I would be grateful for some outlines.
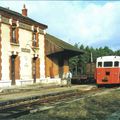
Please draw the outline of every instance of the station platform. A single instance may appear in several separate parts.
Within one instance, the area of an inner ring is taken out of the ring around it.
[[[26,98],[35,96],[39,96],[52,93],[59,92],[71,91],[72,89],[72,91],[77,90],[84,91],[88,90],[93,89],[97,86],[93,85],[72,85],[72,87],[63,86],[50,84],[39,84],[37,83],[35,84],[23,86],[17,87],[19,86],[13,86],[9,88],[4,88],[0,89],[0,103],[6,101],[21,99],[25,99]]]

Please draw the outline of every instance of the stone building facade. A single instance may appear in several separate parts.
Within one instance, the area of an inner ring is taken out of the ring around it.
[[[52,77],[52,79],[61,78],[60,74],[63,74],[63,73],[68,71],[69,70],[68,61],[68,57],[62,57],[61,58],[62,52],[60,51],[65,51],[65,49],[61,49],[62,47],[57,45],[56,43],[50,41],[50,40],[55,37],[47,37],[50,36],[46,34],[47,25],[45,25],[33,20],[27,16],[27,10],[24,4],[22,11],[22,14],[13,11],[2,7],[0,7],[0,87],[15,85],[20,85],[33,83],[40,82],[48,82]],[[62,66],[63,71],[64,72],[60,73],[61,69],[60,65],[61,66]],[[54,53],[60,53],[59,56]],[[46,78],[49,78],[49,80],[46,81]],[[79,53],[81,52],[76,50],[77,52]],[[68,52],[69,56],[71,53]]]
[[[8,9],[7,9],[0,7],[0,86],[20,85],[24,83],[31,83],[39,81],[40,78],[45,78],[45,58],[44,60],[45,52],[44,46],[45,42],[45,30],[47,27],[46,25],[39,23],[27,17],[27,10],[24,5],[24,7],[22,10],[22,14],[17,13]]]

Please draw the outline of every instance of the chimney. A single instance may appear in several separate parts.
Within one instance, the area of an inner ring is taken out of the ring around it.
[[[28,17],[27,16],[27,10],[25,4],[23,6],[22,12],[22,16]]]

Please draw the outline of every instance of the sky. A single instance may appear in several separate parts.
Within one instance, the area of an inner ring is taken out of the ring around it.
[[[52,1],[47,0],[43,1],[25,1],[21,0],[23,1],[0,1],[0,6],[5,7],[20,13],[23,6],[23,4],[25,4],[27,9],[28,9],[28,17],[29,17],[41,23],[48,25],[47,33],[48,33],[61,39],[73,45],[76,43],[79,45],[83,44],[83,45],[92,47],[97,48],[107,46],[112,49],[116,50],[120,49],[120,1],[109,1],[111,0],[105,1],[54,1],[56,0]]]

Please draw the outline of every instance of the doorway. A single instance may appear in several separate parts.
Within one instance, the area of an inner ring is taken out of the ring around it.
[[[11,73],[10,71],[11,77],[11,81],[12,79],[11,85],[15,85],[16,84],[15,79],[15,63],[16,55],[12,55],[11,58],[11,64],[10,62],[11,66]]]
[[[36,83],[36,61],[37,57],[34,57],[32,60],[32,73],[33,79],[33,83]]]
[[[59,66],[59,77],[62,78],[63,76],[64,70],[63,72],[64,60],[62,56],[59,56],[58,64]]]

